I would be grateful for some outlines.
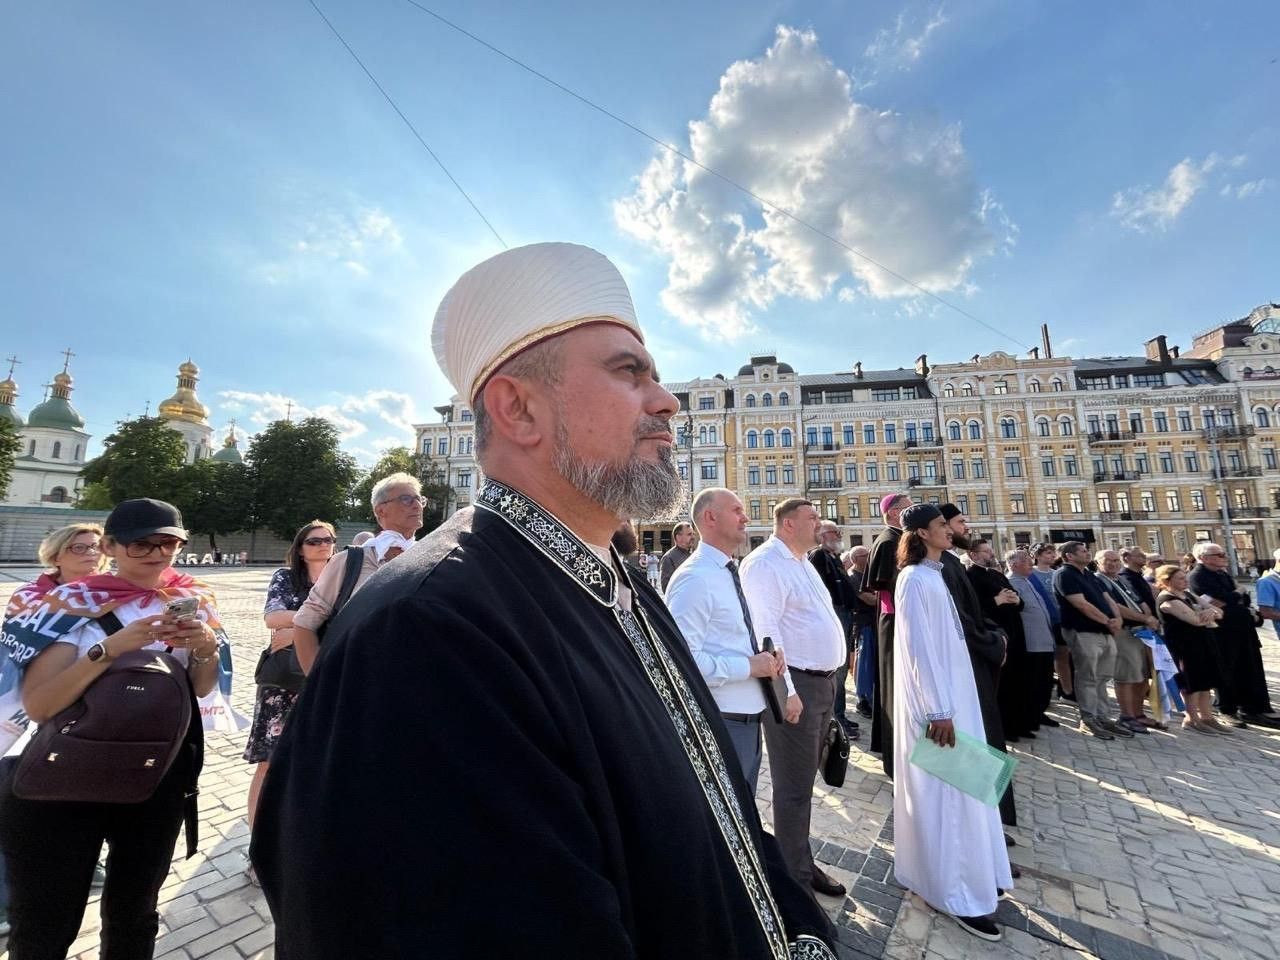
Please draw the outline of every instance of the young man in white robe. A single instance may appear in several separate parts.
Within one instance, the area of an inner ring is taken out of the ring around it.
[[[957,731],[985,741],[981,708],[967,647],[951,595],[941,576],[941,554],[951,546],[950,532],[940,511],[931,504],[917,504],[902,513],[903,533],[898,552],[900,571],[895,588],[894,717],[896,761],[894,787],[895,877],[938,911],[951,915],[966,931],[992,942],[1003,937],[993,918],[1000,892],[1013,884],[999,813],[909,762],[918,739],[923,735],[943,747],[955,747]]]

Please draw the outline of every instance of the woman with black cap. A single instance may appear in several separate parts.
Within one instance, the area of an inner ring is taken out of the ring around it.
[[[155,907],[185,815],[193,814],[194,790],[202,760],[203,734],[198,710],[194,710],[182,749],[149,798],[139,803],[67,802],[16,796],[11,781],[0,791],[0,843],[7,859],[11,889],[9,955],[12,960],[52,960],[64,957],[77,934],[85,908],[94,866],[105,839],[110,849],[102,898],[101,960],[150,960],[160,920]],[[56,588],[6,620],[6,633],[15,639],[7,668],[19,670],[22,702],[32,721],[42,725],[76,703],[122,654],[141,650],[167,651],[183,668],[191,689],[197,697],[211,692],[218,680],[218,653],[222,635],[213,595],[204,585],[173,570],[171,562],[189,539],[177,508],[158,500],[139,499],[121,502],[106,519],[100,549],[115,561],[117,573],[92,576]],[[193,851],[194,833],[188,832],[188,855]]]

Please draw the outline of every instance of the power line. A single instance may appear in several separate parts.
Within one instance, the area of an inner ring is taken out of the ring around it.
[[[505,250],[508,245],[493,225],[404,113],[329,19],[313,0],[308,0],[310,5],[324,22],[387,102],[457,190]]]
[[[942,305],[1025,349],[1030,349],[1029,345],[933,292],[868,255],[796,215],[789,210],[759,195],[744,185],[697,160],[689,154],[651,134],[639,126],[542,72],[415,0],[404,1],[497,55],[592,109],[731,186],[758,202],[879,269]]]

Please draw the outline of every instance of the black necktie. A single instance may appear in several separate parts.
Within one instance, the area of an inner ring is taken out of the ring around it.
[[[726,565],[726,569],[730,572],[742,611],[745,624],[748,630],[753,654],[760,652],[755,633],[751,615],[741,582],[736,561],[731,558]]]

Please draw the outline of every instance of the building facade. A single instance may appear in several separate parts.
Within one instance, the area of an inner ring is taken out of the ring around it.
[[[771,355],[752,356],[733,378],[720,376],[667,386],[679,397],[676,460],[693,493],[709,485],[734,488],[747,507],[753,545],[770,535],[772,506],[786,497],[805,496],[840,526],[846,544],[869,543],[881,527],[877,503],[886,492],[907,491],[919,500],[956,503],[999,551],[1040,541],[1084,540],[1097,547],[1134,546],[1169,557],[1181,557],[1200,539],[1230,543],[1243,569],[1280,546],[1280,417],[1280,305],[1268,303],[1244,318],[1197,335],[1185,354],[1160,335],[1147,342],[1142,356],[1091,358],[1054,357],[1049,340],[1023,358],[1000,352],[934,365],[922,354],[908,367],[803,374]],[[478,479],[470,410],[457,398],[437,409],[441,422],[416,425],[417,447],[456,490],[452,509],[467,505]],[[637,523],[646,552],[670,546],[670,526],[642,522]]]

